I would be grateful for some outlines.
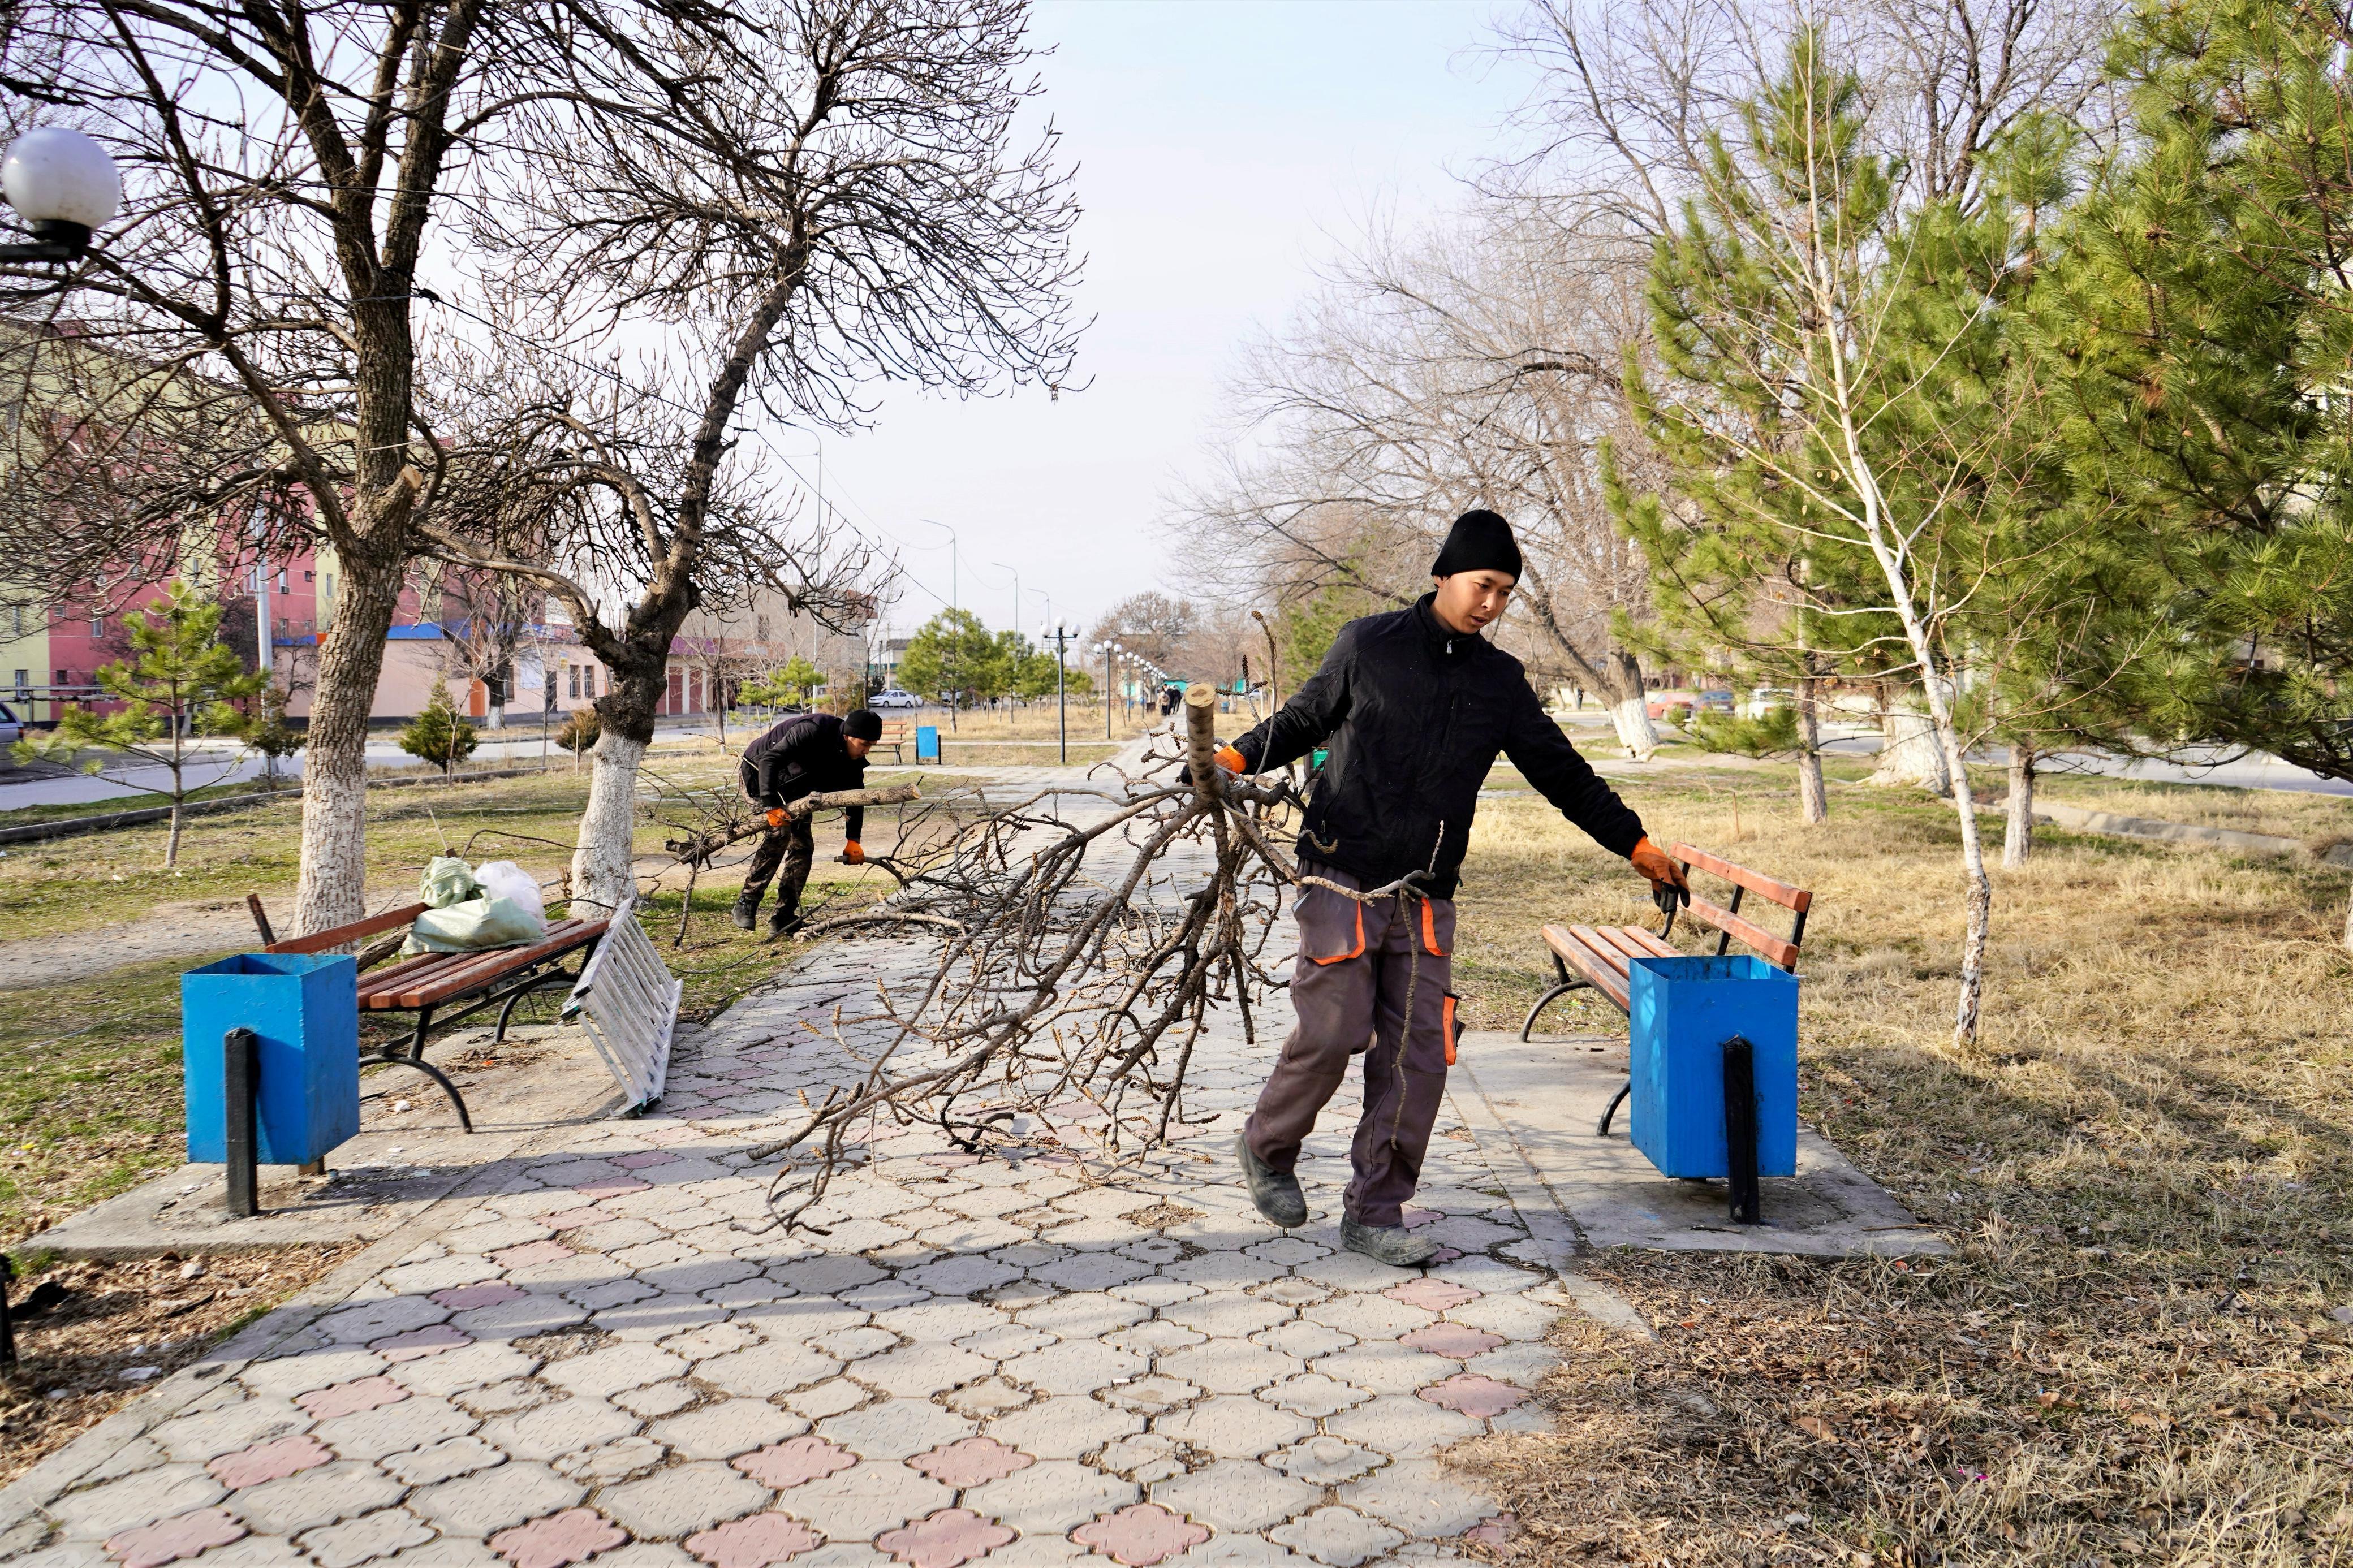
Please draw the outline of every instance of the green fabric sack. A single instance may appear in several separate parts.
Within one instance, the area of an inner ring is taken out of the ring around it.
[[[443,909],[482,896],[470,867],[460,857],[444,856],[429,859],[420,882],[419,898],[430,910]]]
[[[429,909],[418,916],[401,951],[404,958],[428,952],[453,952],[522,945],[538,940],[543,933],[543,924],[527,910],[511,899],[479,896],[440,908]]]
[[[512,899],[491,896],[477,880],[470,867],[461,858],[446,856],[430,859],[420,881],[419,898],[428,907],[415,921],[399,954],[405,958],[429,952],[457,952],[522,945],[539,940],[544,933],[544,920]]]

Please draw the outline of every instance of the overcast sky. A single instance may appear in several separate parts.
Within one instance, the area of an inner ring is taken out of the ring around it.
[[[871,431],[823,439],[828,500],[902,549],[913,579],[892,618],[901,636],[954,596],[998,628],[1013,620],[1012,565],[1021,575],[1020,628],[1035,633],[1050,593],[1056,616],[1083,626],[1120,596],[1168,583],[1163,500],[1195,465],[1218,405],[1219,380],[1254,331],[1280,323],[1324,258],[1378,205],[1409,220],[1458,200],[1457,175],[1492,150],[1526,79],[1483,54],[1492,0],[1040,0],[1035,35],[1057,51],[1041,64],[1048,109],[1062,132],[1085,212],[1077,240],[1089,258],[1079,308],[1097,320],[1081,345],[1079,391],[962,401],[909,394],[885,401]],[[959,540],[954,585],[945,533],[917,520],[953,525]]]

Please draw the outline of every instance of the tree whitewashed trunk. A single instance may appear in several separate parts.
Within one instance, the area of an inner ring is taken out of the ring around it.
[[[1916,785],[1941,796],[1953,795],[1951,767],[1932,713],[1923,711],[1918,695],[1909,692],[1890,699],[1883,710],[1883,733],[1884,740],[1876,771],[1864,782],[1875,785]]]
[[[1825,781],[1821,763],[1817,683],[1810,679],[1799,680],[1797,701],[1798,729],[1801,746],[1798,770],[1801,821],[1809,825],[1826,824],[1829,818]]]
[[[607,726],[593,750],[593,770],[588,801],[583,814],[572,868],[573,911],[579,918],[595,918],[592,910],[608,913],[636,897],[633,844],[635,784],[648,742],[621,735],[616,727]]]
[[[2035,777],[2035,752],[2025,745],[2014,744],[2010,749],[2007,809],[2001,862],[2006,870],[2024,868],[2031,853],[2033,793]]]
[[[1648,761],[1655,754],[1658,745],[1657,731],[1647,712],[1646,698],[1638,696],[1611,703],[1610,714],[1619,740],[1634,760]]]
[[[352,551],[342,555],[343,574],[332,626],[321,642],[306,748],[301,865],[296,900],[295,931],[305,935],[361,919],[364,911],[365,747],[369,718],[404,567],[398,555],[380,563]]]

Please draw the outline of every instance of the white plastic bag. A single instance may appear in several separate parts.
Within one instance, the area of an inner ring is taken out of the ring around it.
[[[481,890],[493,899],[509,900],[528,914],[535,928],[535,935],[544,935],[546,924],[543,894],[537,880],[514,861],[501,861],[484,864],[475,870],[474,877]]]

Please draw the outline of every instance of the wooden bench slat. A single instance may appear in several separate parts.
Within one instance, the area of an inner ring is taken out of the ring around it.
[[[1579,927],[1566,929],[1549,924],[1542,929],[1548,945],[1563,961],[1577,969],[1586,979],[1623,1010],[1628,1006],[1628,983],[1623,974],[1622,961],[1615,969],[1609,961],[1614,955],[1588,942],[1586,934],[1591,928]]]
[[[439,965],[412,971],[392,999],[377,1005],[407,1008],[434,1004],[529,964],[548,952],[570,945],[584,922],[565,921],[553,927],[540,942],[523,946],[480,950],[438,955]]]
[[[406,959],[364,978],[361,986],[361,1005],[370,1007],[392,1007],[397,1005],[395,998],[399,991],[425,977],[448,967],[452,961],[469,955],[437,952],[427,952]]]
[[[426,906],[420,902],[305,936],[290,939],[267,945],[262,951],[272,953],[307,954],[313,953],[411,922],[425,910]]]
[[[1630,928],[1616,927],[1598,928],[1598,934],[1626,960],[1658,956],[1649,946],[1639,940],[1640,936],[1648,934]],[[1630,983],[1630,969],[1626,969],[1629,978]]]
[[[1714,874],[1798,913],[1810,910],[1811,890],[1794,887],[1728,861],[1689,845],[1678,843],[1669,852],[1673,858]]]
[[[609,922],[566,921],[539,942],[525,947],[486,950],[477,959],[402,993],[399,1006],[417,1007],[435,1004],[486,984],[543,958],[575,947],[602,934]]]
[[[1768,931],[1740,916],[1694,895],[1687,905],[1690,915],[1707,923],[1746,943],[1778,966],[1793,971],[1799,953],[1799,946]]]

